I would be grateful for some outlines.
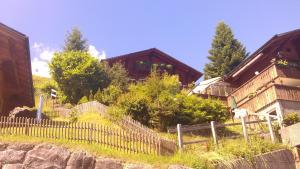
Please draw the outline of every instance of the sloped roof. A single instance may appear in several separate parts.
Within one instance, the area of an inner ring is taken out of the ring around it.
[[[296,29],[296,30],[291,31],[279,34],[276,34],[257,50],[248,57],[234,69],[226,75],[223,77],[226,79],[230,78],[232,75],[245,66],[249,63],[257,56],[262,53],[263,54],[269,47],[274,45],[274,44],[278,43],[277,46],[280,46],[292,38],[297,35],[300,35],[300,29]],[[252,64],[256,63],[254,62],[250,64]]]
[[[157,55],[165,58],[170,61],[170,62],[175,63],[186,69],[190,71],[194,74],[200,78],[203,74],[197,70],[182,62],[167,54],[163,52],[158,49],[154,48],[151,48],[149,49],[137,52],[135,52],[123,55],[112,57],[105,60],[109,62],[111,61],[112,62],[120,60],[127,58],[133,57],[137,57],[146,55],[157,54]]]
[[[0,27],[1,27],[7,31],[8,31],[13,34],[23,38],[28,38],[26,35],[8,26],[0,22]]]
[[[222,78],[220,77],[216,77],[214,78],[210,78],[212,79],[205,80],[199,83],[188,95],[190,95],[194,93],[200,93],[204,91],[205,91],[205,89],[209,87],[211,85],[219,82]]]

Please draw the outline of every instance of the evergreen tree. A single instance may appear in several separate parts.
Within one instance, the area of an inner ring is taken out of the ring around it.
[[[236,67],[248,54],[246,53],[246,49],[241,42],[240,42],[236,39],[235,39],[232,31],[229,26],[224,23],[225,22],[221,22],[217,25],[216,30],[216,32],[210,49],[208,58],[211,62],[205,65],[204,73],[205,75],[205,79],[208,79],[220,76],[222,76],[228,73]]]
[[[63,48],[65,52],[72,51],[87,51],[88,46],[87,44],[87,40],[83,38],[83,36],[79,29],[74,27],[70,33],[69,31],[66,37],[65,43]]]

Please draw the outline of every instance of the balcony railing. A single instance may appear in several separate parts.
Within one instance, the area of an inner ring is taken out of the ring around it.
[[[257,95],[257,92],[268,85],[270,83],[274,81],[278,76],[276,69],[276,65],[273,64],[264,70],[244,84],[231,93],[230,96],[234,96],[235,99],[238,104],[243,104],[249,97]],[[231,101],[231,97],[228,97],[228,101],[230,105]]]

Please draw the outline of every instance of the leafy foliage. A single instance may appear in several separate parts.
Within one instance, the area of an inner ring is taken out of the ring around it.
[[[84,39],[82,34],[78,28],[73,28],[72,31],[67,34],[64,46],[63,48],[65,52],[74,51],[87,51],[87,47],[88,47],[86,38]]]
[[[111,66],[110,67],[106,62],[102,63],[105,71],[107,75],[109,80],[109,84],[114,86],[117,87],[123,91],[126,91],[128,88],[129,84],[129,80],[128,73],[122,64],[118,62],[119,63],[116,63]]]
[[[106,105],[110,105],[114,103],[115,103],[118,98],[122,93],[122,90],[117,86],[111,85],[109,86],[102,91],[99,88],[98,90],[94,96],[94,99],[101,103],[105,104]]]
[[[236,39],[235,39],[232,31],[229,26],[224,23],[225,22],[220,22],[217,26],[215,36],[212,43],[208,58],[211,62],[205,65],[205,70],[204,68],[205,75],[205,79],[208,79],[220,76],[222,76],[228,73],[232,70],[248,55],[244,46]]]
[[[290,113],[286,115],[285,115],[283,120],[283,124],[287,126],[289,126],[297,123],[300,122],[299,118],[297,113]]]
[[[57,83],[60,89],[65,97],[65,101],[72,103],[77,103],[81,97],[90,95],[90,89],[94,94],[99,88],[102,89],[106,87],[107,77],[102,67],[96,58],[92,57],[91,55],[86,52],[76,51],[71,51],[69,52],[65,52],[55,53],[53,58],[49,64],[50,70],[52,77]]]
[[[187,124],[196,124],[208,122],[213,121],[223,122],[228,119],[229,112],[228,111],[226,107],[221,101],[212,99],[204,99],[193,95],[187,97],[186,94],[179,94],[177,97],[179,104],[179,112],[177,112],[176,117],[176,123]]]
[[[78,104],[86,103],[90,101],[88,99],[87,96],[83,96],[78,102]]]
[[[133,119],[137,120],[144,124],[158,129],[162,131],[166,129],[167,126],[174,125],[177,123],[186,124],[192,124],[206,122],[213,120],[218,121],[224,121],[227,117],[228,113],[226,107],[219,101],[208,99],[202,99],[195,96],[189,96],[185,93],[181,92],[178,76],[173,76],[166,74],[161,75],[153,71],[144,83],[139,83],[130,85],[127,93],[120,96],[117,102],[114,106],[119,115],[120,111],[133,117]]]

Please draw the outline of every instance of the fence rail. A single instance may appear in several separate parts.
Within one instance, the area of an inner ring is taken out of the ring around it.
[[[113,128],[97,124],[82,122],[75,123],[54,121],[49,120],[45,119],[38,121],[37,119],[20,117],[12,118],[2,116],[0,119],[0,135],[23,135],[42,138],[60,139],[64,139],[72,141],[85,142],[93,144],[98,144],[117,149],[118,150],[130,153],[140,153],[161,155],[165,153],[165,151],[170,151],[162,146],[164,142],[162,139],[154,135],[147,133],[142,133],[138,131],[134,130],[124,130],[121,128]]]
[[[243,135],[245,139],[246,142],[249,142],[249,135],[253,135],[253,133],[248,133],[247,130],[247,124],[266,123],[267,123],[271,139],[273,143],[275,142],[275,138],[274,133],[272,127],[272,121],[271,116],[266,116],[266,120],[262,120],[246,121],[246,117],[241,117],[241,122],[224,124],[217,124],[213,121],[212,120],[210,124],[211,125],[207,124],[185,125],[177,124],[177,127],[169,128],[168,131],[170,133],[176,133],[177,131],[178,139],[179,149],[182,149],[184,145],[198,143],[206,143],[210,141],[206,139],[202,140],[186,141],[188,142],[183,141],[183,133],[186,132],[197,131],[205,129],[209,129],[211,130],[212,138],[214,142],[215,145],[218,145],[218,140],[217,129],[230,126],[234,126],[241,125],[243,130]],[[232,138],[241,137],[237,135],[233,135],[229,137]]]

